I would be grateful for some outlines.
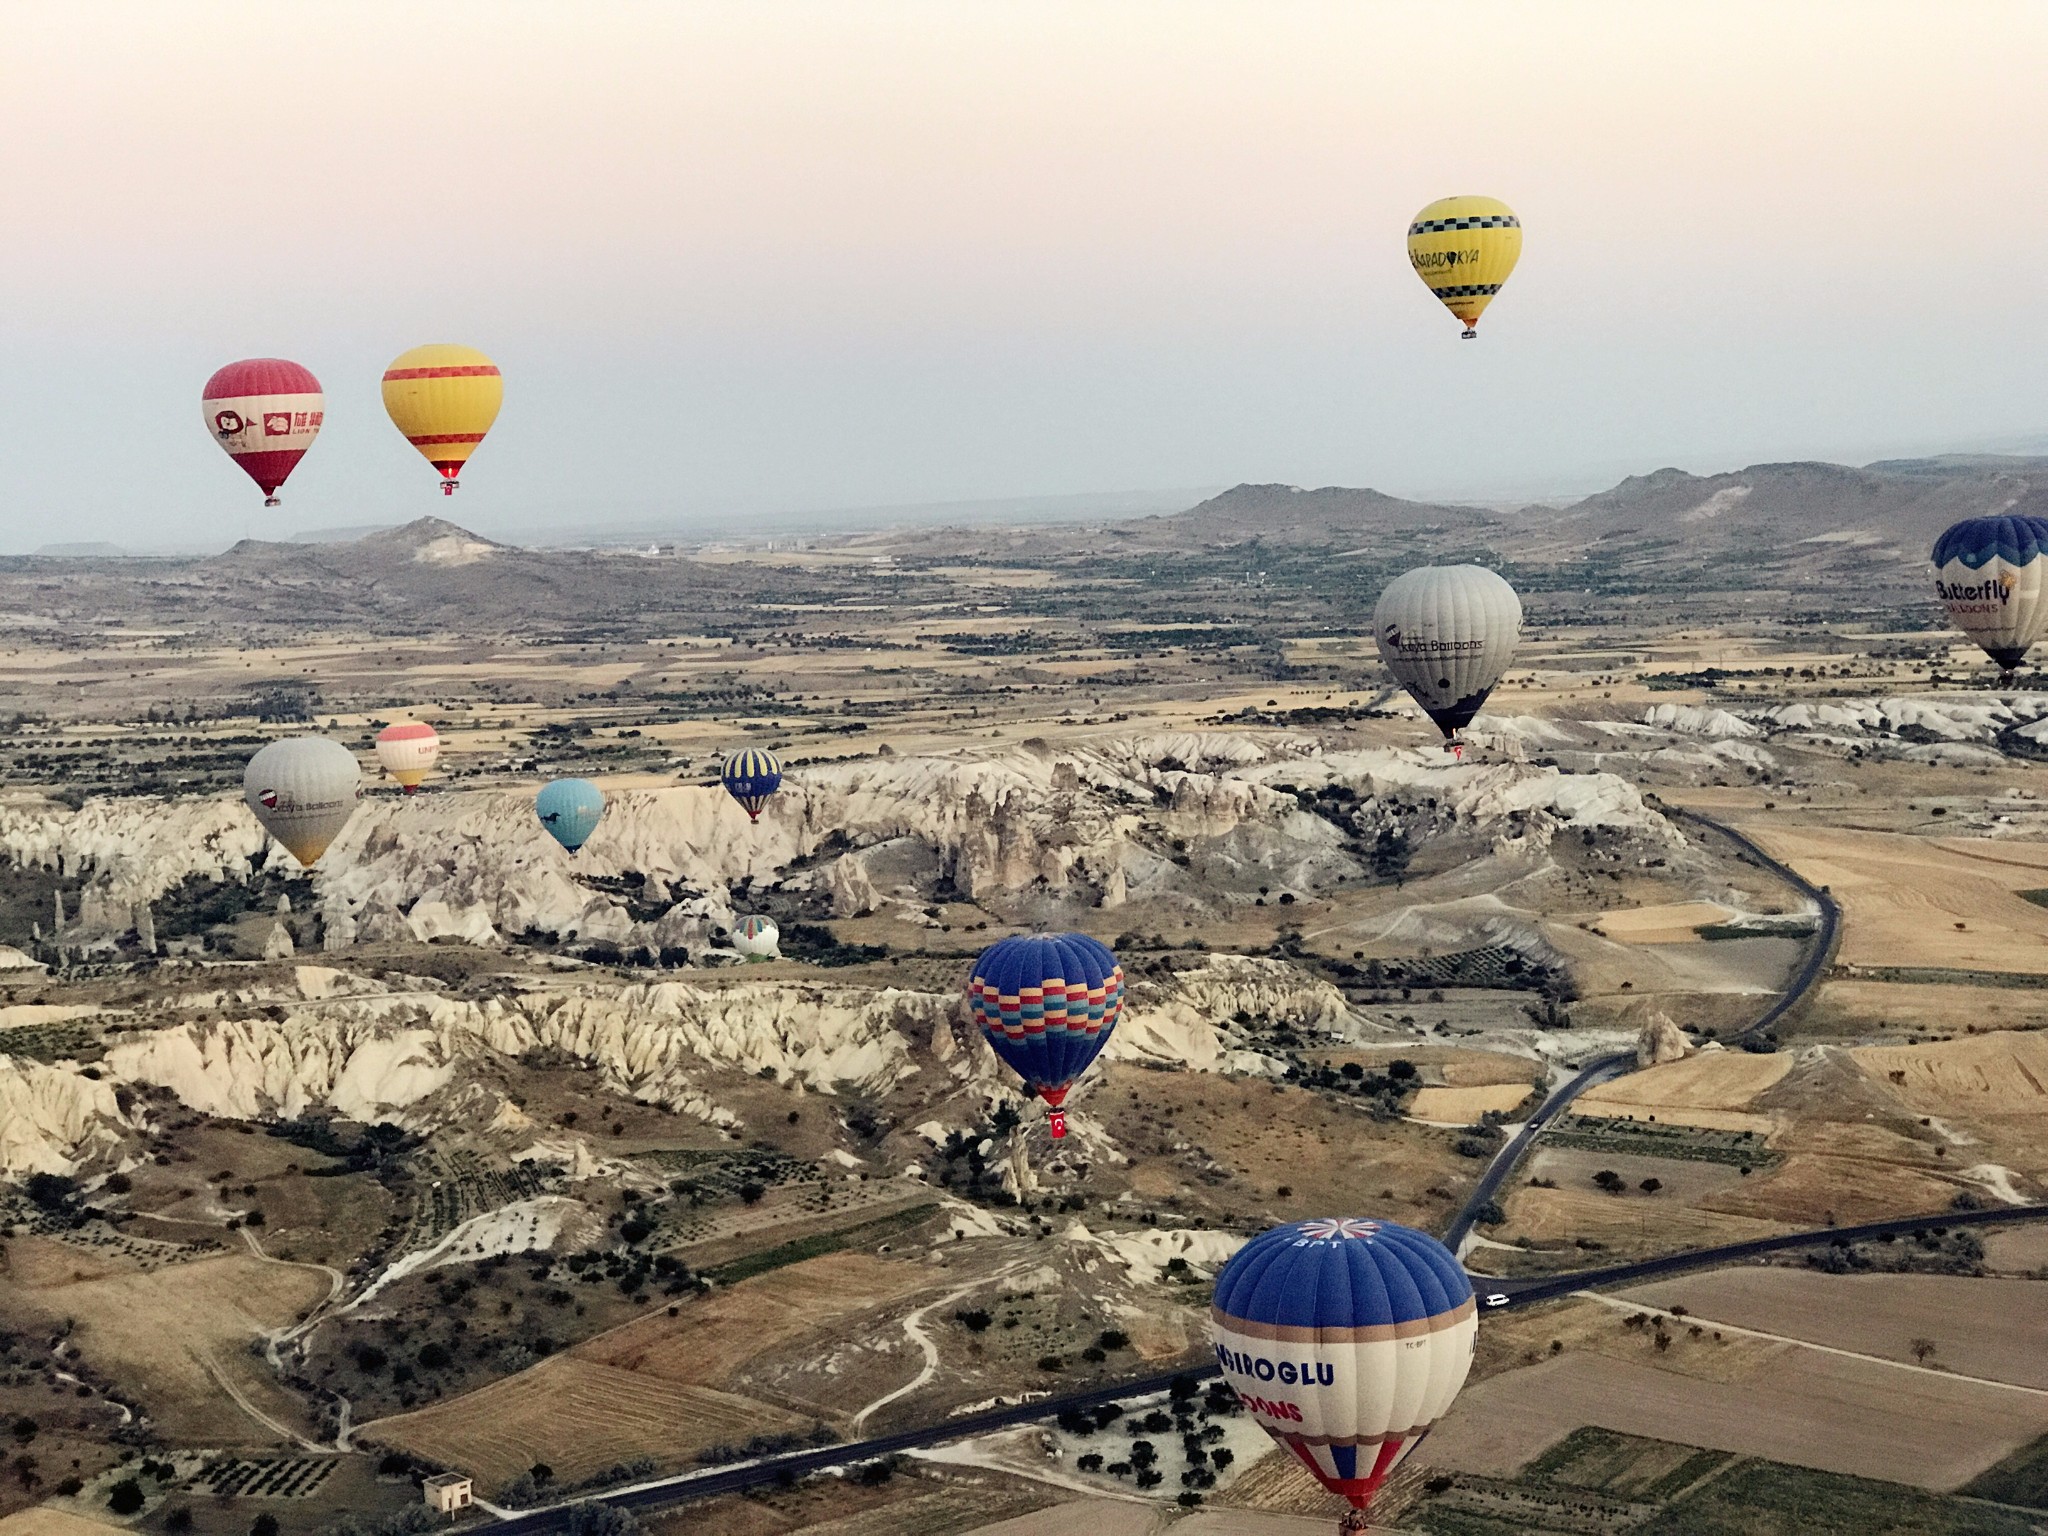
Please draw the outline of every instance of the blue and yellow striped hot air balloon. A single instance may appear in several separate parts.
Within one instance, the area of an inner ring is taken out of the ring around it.
[[[998,941],[978,959],[968,989],[973,1018],[998,1056],[1022,1078],[1026,1089],[1049,1104],[1051,1135],[1065,1136],[1064,1097],[1110,1038],[1121,1011],[1124,975],[1111,949],[1087,935],[1070,933],[1050,936],[1015,936]]]
[[[1326,1218],[1277,1227],[1250,1241],[1217,1275],[1212,1304],[1212,1341],[1225,1378],[1259,1425],[1300,1460],[1325,1488],[1347,1499],[1360,1514],[1346,1519],[1345,1530],[1364,1529],[1364,1513],[1390,1473],[1448,1410],[1470,1372],[1477,1329],[1476,1305],[1469,1279],[1452,1254],[1432,1237],[1392,1222],[1358,1218]]]
[[[773,753],[758,749],[745,749],[729,755],[724,762],[721,775],[724,786],[756,823],[767,801],[780,787],[783,772],[781,763]]]

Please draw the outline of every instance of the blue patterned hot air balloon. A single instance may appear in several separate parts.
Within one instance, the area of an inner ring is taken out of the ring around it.
[[[766,802],[780,787],[783,766],[774,754],[761,749],[746,749],[734,753],[726,758],[722,771],[722,781],[727,790],[747,811],[751,820],[756,822]]]
[[[2030,646],[2048,632],[2048,517],[2011,513],[1963,520],[1945,530],[1932,551],[1937,593],[1957,627],[1989,654],[2007,676],[2020,666]]]
[[[1328,1218],[1281,1226],[1260,1235],[1235,1255],[1216,1278],[1211,1317],[1213,1344],[1223,1374],[1260,1426],[1300,1459],[1324,1486],[1364,1511],[1391,1471],[1449,1409],[1470,1369],[1478,1323],[1470,1281],[1453,1255],[1433,1238],[1393,1222],[1351,1218]],[[1363,1514],[1347,1518],[1344,1529],[1363,1529]]]
[[[968,989],[973,1015],[997,1055],[1022,1078],[1026,1088],[1049,1104],[1051,1135],[1065,1135],[1064,1097],[1113,1033],[1123,1001],[1123,973],[1111,949],[1089,936],[1070,933],[1050,936],[1014,936],[995,943],[978,960]]]
[[[552,781],[540,791],[535,802],[536,813],[547,832],[573,854],[585,843],[597,827],[605,807],[605,796],[595,784],[579,777]]]

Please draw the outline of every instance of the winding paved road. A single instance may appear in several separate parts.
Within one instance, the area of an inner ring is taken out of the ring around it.
[[[1750,860],[1800,892],[1818,908],[1819,922],[1798,970],[1778,998],[1754,1021],[1729,1039],[1738,1044],[1758,1036],[1804,1000],[1823,974],[1839,937],[1840,908],[1831,895],[1771,856],[1742,832],[1697,812],[1673,806],[1662,806],[1665,816],[1693,822],[1732,841]],[[1447,1227],[1444,1242],[1460,1255],[1480,1210],[1495,1198],[1503,1184],[1525,1158],[1542,1130],[1588,1088],[1624,1075],[1635,1058],[1631,1050],[1597,1057],[1550,1095],[1510,1141],[1497,1154]]]

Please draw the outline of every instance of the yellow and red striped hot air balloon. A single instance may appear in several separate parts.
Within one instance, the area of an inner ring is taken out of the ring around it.
[[[462,469],[497,417],[504,394],[499,368],[477,349],[454,344],[434,344],[413,348],[394,360],[383,375],[382,392],[388,415],[411,444],[441,473],[443,494],[453,494]]]

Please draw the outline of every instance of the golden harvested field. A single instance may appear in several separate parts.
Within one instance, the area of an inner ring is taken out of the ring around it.
[[[1655,1116],[1660,1122],[1698,1126],[1709,1129],[1769,1132],[1774,1124],[1769,1116],[1750,1109],[1757,1097],[1781,1081],[1792,1068],[1794,1057],[1789,1053],[1754,1054],[1738,1051],[1708,1051],[1685,1059],[1655,1066],[1589,1090],[1579,1101],[1579,1113],[1643,1119]]]
[[[1847,1033],[1900,1032],[1955,1034],[1974,1025],[1977,1031],[2048,1027],[2048,989],[1905,983],[1858,980],[1830,980],[1820,986],[1808,1017],[1815,1023]]]
[[[109,1536],[110,1532],[123,1528],[51,1508],[31,1508],[0,1519],[0,1536]]]
[[[1634,1192],[1616,1198],[1587,1184],[1548,1189],[1523,1185],[1504,1202],[1508,1219],[1497,1235],[1504,1239],[1526,1237],[1536,1242],[1555,1242],[1589,1238],[1623,1254],[1723,1245],[1773,1235],[1788,1229],[1783,1222],[1678,1203],[1680,1199],[1660,1194],[1654,1198]],[[1636,1169],[1653,1163],[1651,1159],[1597,1158],[1601,1167]],[[1656,1175],[1661,1178],[1672,1172],[1669,1160],[1654,1160]],[[1483,1249],[1471,1255],[1475,1264],[1483,1263],[1489,1255]],[[1614,1253],[1590,1255],[1589,1262],[1613,1259]],[[1631,1185],[1645,1175],[1638,1170]]]
[[[1959,1374],[2048,1390],[2048,1299],[2039,1281],[1931,1275],[1828,1275],[1790,1269],[1738,1267],[1660,1282],[1626,1293],[1626,1297],[1660,1309],[1683,1304],[1695,1317],[1912,1364],[1915,1339],[1935,1344],[1929,1363]]]
[[[544,1459],[562,1481],[574,1481],[638,1456],[650,1457],[665,1471],[691,1463],[696,1452],[719,1443],[742,1443],[755,1434],[801,1431],[809,1420],[757,1401],[701,1387],[685,1386],[563,1355],[443,1405],[376,1421],[360,1430],[358,1439],[422,1455],[475,1476],[485,1489],[496,1488]]]
[[[2021,844],[1965,839],[1934,840],[1900,834],[1800,829],[1754,822],[1746,828],[1760,845],[1816,884],[1826,884],[1845,910],[1840,958],[1847,964],[1882,967],[1914,967],[2048,974],[2048,911],[2012,893],[2044,884],[2044,871]]]
[[[1712,902],[1691,902],[1604,911],[1590,919],[1592,932],[1622,942],[1637,944],[1701,943],[1697,928],[1725,922],[1736,915],[1730,908]]]
[[[571,1352],[574,1357],[670,1383],[707,1385],[723,1383],[748,1360],[798,1335],[826,1329],[845,1315],[866,1310],[934,1283],[934,1275],[915,1265],[854,1253],[837,1253],[782,1268],[685,1304],[676,1318],[660,1311],[585,1342]]]
[[[296,1400],[279,1388],[262,1361],[248,1355],[248,1342],[260,1332],[286,1324],[328,1293],[328,1280],[316,1271],[261,1261],[247,1254],[231,1254],[172,1265],[146,1273],[116,1267],[49,1240],[29,1238],[10,1241],[8,1278],[0,1286],[10,1316],[32,1311],[54,1321],[76,1319],[78,1348],[134,1391],[163,1436],[181,1445],[262,1445],[284,1439],[239,1406],[231,1391],[240,1393],[258,1412],[290,1428],[304,1429]]]
[[[1591,1353],[1573,1352],[1473,1384],[1414,1456],[1426,1466],[1505,1477],[1566,1434],[1584,1425],[1936,1490],[1952,1490],[2048,1430],[2048,1398],[1784,1345],[1742,1380],[1716,1381]]]
[[[2036,1274],[2048,1271],[2048,1225],[2030,1225],[1984,1234],[1987,1267],[1998,1273]]]
[[[1416,1092],[1409,1111],[1414,1118],[1424,1121],[1464,1125],[1476,1122],[1488,1111],[1508,1112],[1530,1098],[1530,1085],[1526,1081],[1475,1087],[1425,1087]]]
[[[1890,1084],[1895,1095],[1917,1114],[1968,1115],[1983,1112],[2048,1112],[2048,1033],[1997,1032],[1926,1044],[1851,1049],[1850,1056],[1874,1077]]]

